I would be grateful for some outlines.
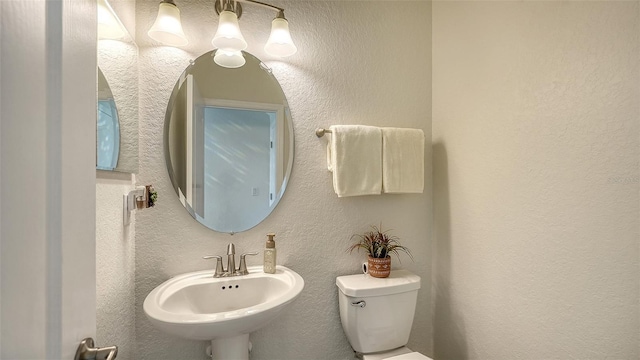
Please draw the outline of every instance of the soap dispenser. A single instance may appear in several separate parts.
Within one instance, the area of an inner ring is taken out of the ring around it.
[[[274,274],[276,271],[276,252],[275,243],[274,239],[275,235],[274,233],[267,234],[268,239],[265,246],[264,255],[264,262],[263,269],[264,273]]]

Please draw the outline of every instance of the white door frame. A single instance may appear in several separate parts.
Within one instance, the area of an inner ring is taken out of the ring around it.
[[[0,1],[0,80],[0,342],[0,357],[15,359],[72,359],[79,343],[84,337],[95,336],[95,171],[96,95],[96,0],[57,0],[53,1]]]

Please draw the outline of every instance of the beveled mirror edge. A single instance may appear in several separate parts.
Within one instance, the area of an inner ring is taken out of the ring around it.
[[[171,160],[169,145],[169,134],[170,122],[176,97],[177,97],[180,86],[186,79],[189,73],[188,71],[194,66],[196,60],[192,59],[180,75],[173,88],[168,100],[167,109],[165,113],[163,128],[163,147],[166,169],[172,186],[178,198],[177,199],[190,215],[192,220],[204,227],[215,232],[232,235],[236,233],[250,230],[262,223],[276,208],[284,196],[293,170],[293,165],[295,157],[295,138],[293,120],[288,100],[283,91],[284,103],[285,119],[288,119],[289,143],[289,149],[290,155],[288,159],[286,172],[283,178],[282,184],[270,211],[259,221],[255,225],[235,231],[219,231],[208,226],[197,220],[195,212],[190,205],[182,201],[180,191],[176,181]],[[281,87],[279,82],[270,68],[254,55],[245,51],[241,52],[258,60],[261,69],[266,73]],[[208,55],[212,56],[215,50],[211,50],[200,55],[195,59]]]
[[[180,195],[177,183],[174,177],[174,173],[170,155],[169,142],[169,132],[171,115],[173,111],[173,105],[178,94],[179,87],[186,77],[188,71],[194,64],[194,60],[190,60],[189,64],[181,74],[174,86],[168,100],[167,111],[166,109],[163,127],[163,146],[166,169],[169,175],[169,179],[176,194],[179,198]],[[190,207],[186,208],[193,217],[194,215]]]

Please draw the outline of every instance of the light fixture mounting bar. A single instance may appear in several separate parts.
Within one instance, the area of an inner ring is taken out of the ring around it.
[[[252,0],[215,0],[215,10],[218,15],[225,9],[223,3],[230,1],[235,2],[235,11],[238,18],[240,18],[242,13],[242,6],[238,3],[245,3],[252,4],[260,6],[265,7],[278,12],[277,17],[284,18],[284,9],[270,4],[258,1]]]
[[[282,8],[272,5],[258,1],[252,0],[235,0],[239,2],[249,3],[261,6],[266,7],[279,12],[284,12],[284,8]]]
[[[220,15],[221,12],[225,10],[225,5],[226,5],[233,2],[234,3],[233,7],[233,11],[235,12],[238,19],[241,17],[242,13],[242,7],[237,1],[231,0],[216,0],[214,4],[214,7],[217,15]]]

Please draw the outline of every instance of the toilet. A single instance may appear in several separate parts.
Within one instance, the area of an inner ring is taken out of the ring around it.
[[[393,270],[388,278],[375,278],[365,274],[350,275],[337,277],[336,284],[338,288],[340,317],[344,331],[357,356],[364,360],[432,360],[428,357],[405,347],[408,341],[414,317],[418,291],[420,287],[420,277],[406,270]]]

